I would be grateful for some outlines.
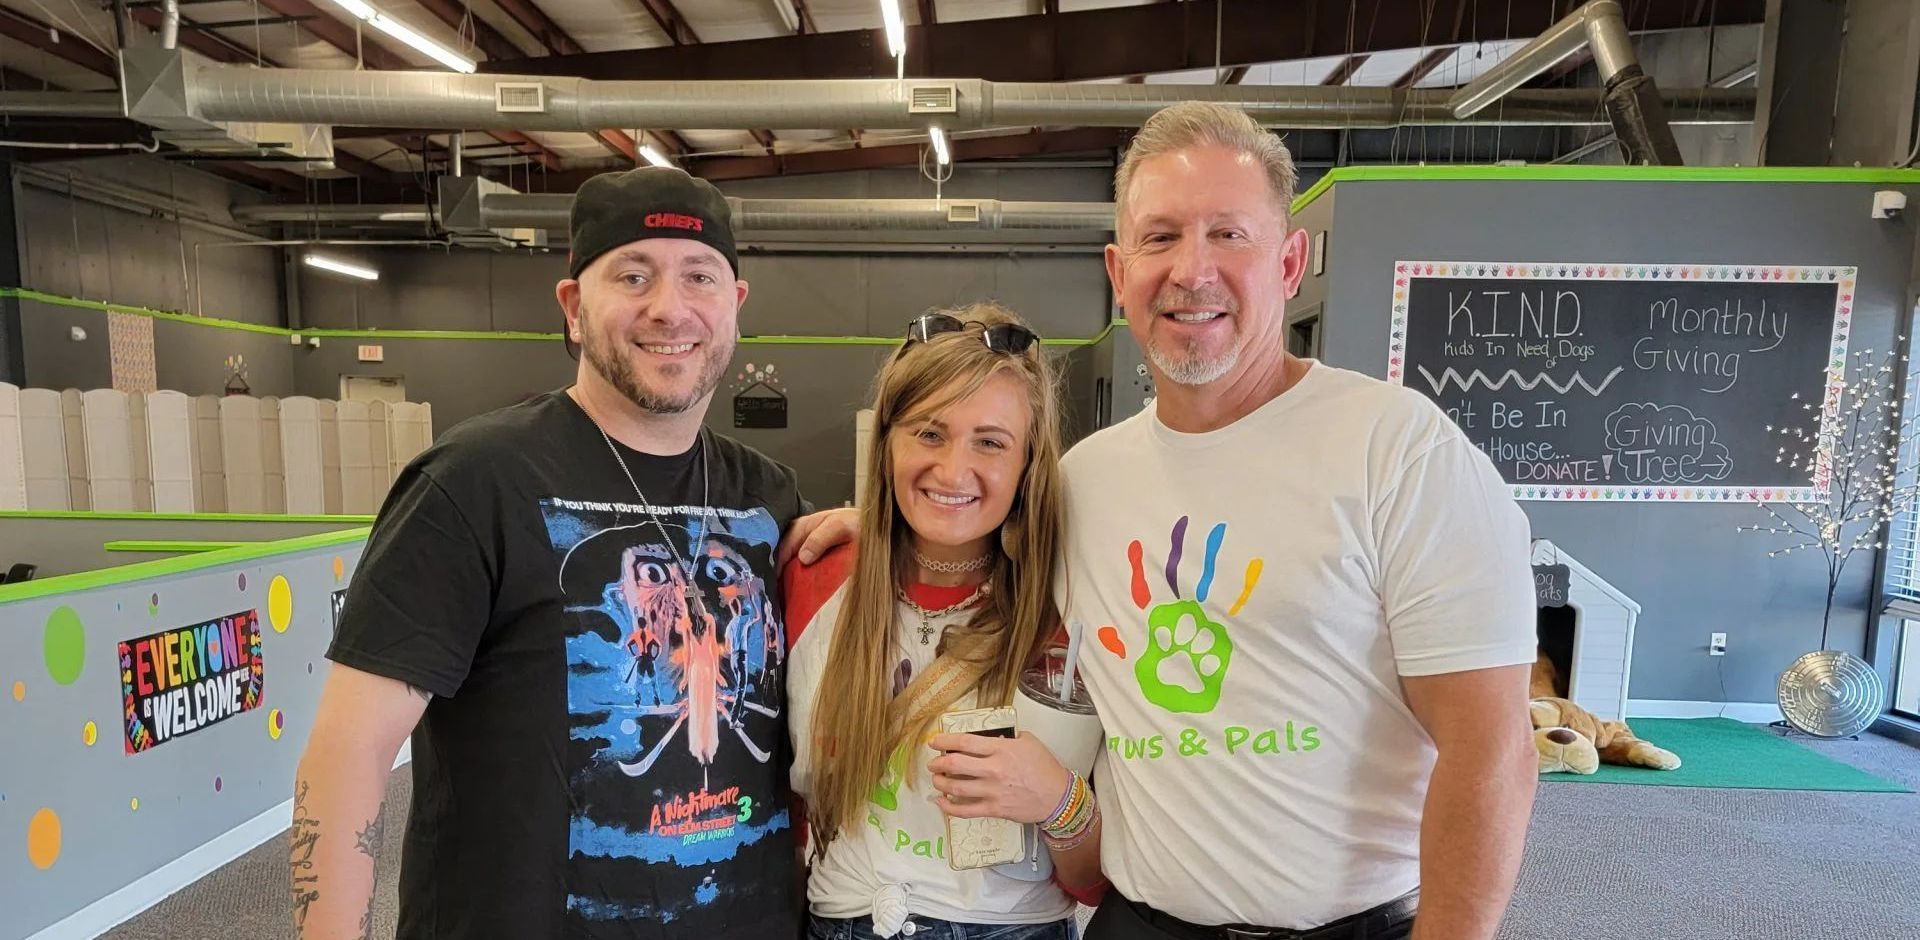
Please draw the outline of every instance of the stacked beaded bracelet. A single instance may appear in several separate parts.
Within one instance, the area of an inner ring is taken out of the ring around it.
[[[1067,849],[1077,846],[1087,838],[1099,816],[1098,807],[1091,789],[1083,777],[1077,773],[1072,773],[1070,784],[1055,812],[1040,825],[1041,832],[1051,847],[1058,849]]]

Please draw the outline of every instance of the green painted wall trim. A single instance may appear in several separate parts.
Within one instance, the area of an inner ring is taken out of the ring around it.
[[[69,297],[21,288],[0,287],[0,299],[13,298],[64,307],[134,315],[191,325],[287,337],[296,336],[378,342],[390,340],[462,340],[560,342],[561,333],[458,331],[313,329],[299,330]],[[744,337],[739,341],[744,345],[895,346],[900,340],[896,337],[869,337],[764,335]],[[1103,340],[1107,333],[1103,332],[1091,338],[1049,338],[1044,340],[1045,345],[1070,347],[1088,346]]]
[[[1431,180],[1529,181],[1694,182],[1873,184],[1920,186],[1920,171],[1867,167],[1660,167],[1557,165],[1503,166],[1479,165],[1341,167],[1330,171],[1294,201],[1291,212],[1297,213],[1339,182]]]
[[[138,540],[115,540],[103,543],[104,550],[111,552],[141,552],[196,553],[225,549],[252,544],[246,541]]]
[[[0,604],[66,593],[103,588],[239,563],[261,560],[281,555],[364,540],[371,530],[365,527],[336,532],[321,533],[282,540],[247,544],[231,548],[59,576],[12,585],[0,585]]]
[[[364,525],[373,522],[376,517],[369,515],[298,515],[276,514],[124,512],[67,511],[49,510],[0,510],[0,521],[11,519],[33,519],[138,520],[161,521],[332,523],[337,523],[345,526]]]

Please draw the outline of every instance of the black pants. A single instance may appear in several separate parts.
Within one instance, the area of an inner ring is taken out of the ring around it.
[[[1257,934],[1233,935],[1216,928],[1198,928],[1175,921],[1123,896],[1110,888],[1087,928],[1084,940],[1236,940],[1240,937],[1256,940]],[[1403,917],[1361,917],[1343,931],[1337,924],[1298,933],[1276,930],[1274,938],[1284,940],[1291,936],[1354,940],[1405,940],[1411,933],[1414,917],[1409,909]]]

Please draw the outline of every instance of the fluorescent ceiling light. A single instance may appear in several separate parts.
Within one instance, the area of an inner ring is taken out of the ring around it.
[[[375,8],[363,0],[330,0],[334,4],[355,17],[454,70],[463,73],[472,73],[476,71],[475,62],[452,51]]]
[[[372,281],[378,279],[378,272],[373,269],[310,253],[304,256],[304,263],[309,266],[364,280]]]
[[[640,156],[649,163],[657,167],[673,167],[675,164],[650,144],[642,144],[638,149]]]
[[[906,44],[903,19],[898,0],[880,0],[890,55],[896,58],[902,57],[906,50]]]
[[[938,165],[948,165],[951,161],[947,138],[943,130],[937,126],[928,129]]]

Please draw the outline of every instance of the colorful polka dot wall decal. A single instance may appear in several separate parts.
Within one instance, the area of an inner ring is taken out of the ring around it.
[[[285,577],[276,575],[270,583],[268,594],[268,620],[275,632],[285,632],[290,622],[292,610],[292,602],[290,586]]]
[[[28,859],[35,868],[46,870],[56,862],[60,854],[62,838],[60,818],[52,809],[43,807],[36,812],[29,822],[27,837]]]
[[[340,556],[335,556],[332,561],[332,569],[336,581],[342,580],[344,576],[344,559]]]
[[[43,654],[48,674],[56,683],[64,685],[73,683],[81,674],[85,661],[85,629],[77,613],[71,607],[61,606],[49,615],[43,634]]]
[[[130,810],[136,812],[139,810],[140,803],[139,798],[135,797],[130,799]]]
[[[215,792],[220,792],[223,788],[223,781],[221,777],[217,776],[215,777],[213,785]]]
[[[238,575],[238,589],[245,592],[247,585],[247,581],[246,574],[243,572]]]
[[[92,721],[88,721],[84,726],[82,732],[82,738],[86,746],[91,747],[97,743],[98,737],[98,729],[96,723]]]
[[[12,698],[17,702],[24,700],[26,693],[26,687],[23,681],[15,681],[12,686],[11,691]]]
[[[271,739],[278,740],[281,736],[284,726],[284,716],[280,709],[271,709],[267,721],[268,732]]]

